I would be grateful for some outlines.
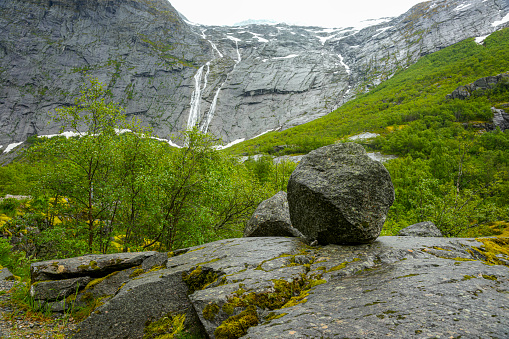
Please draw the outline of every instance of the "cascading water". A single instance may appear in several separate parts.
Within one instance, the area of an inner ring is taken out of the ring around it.
[[[187,128],[189,130],[195,126],[198,121],[200,116],[201,96],[207,85],[208,81],[208,77],[210,70],[210,60],[204,66],[200,67],[194,77],[195,83],[195,89],[192,94],[190,106],[190,112],[188,117]],[[203,87],[201,86],[202,80],[203,70],[205,66],[207,66],[207,70],[204,77],[203,82]]]
[[[238,46],[238,41],[240,41],[240,39],[228,36],[231,40],[235,41],[236,47],[237,57],[237,61],[236,59],[235,64],[231,72],[227,76],[226,80],[220,85],[216,92],[209,110],[206,114],[200,127],[200,131],[203,133],[207,133],[210,124],[214,115],[217,104],[217,99],[218,101],[219,94],[222,88],[228,79],[230,74],[235,70],[235,68],[240,62],[242,60]]]
[[[203,71],[204,65],[198,69],[198,70],[194,77],[195,83],[195,90],[193,91],[191,99],[189,117],[188,115],[187,129],[192,129],[195,125],[198,119],[199,114],[200,110],[201,92],[201,79]]]

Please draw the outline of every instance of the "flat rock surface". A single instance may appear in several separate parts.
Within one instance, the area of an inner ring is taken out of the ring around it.
[[[400,236],[404,236],[437,237],[441,237],[443,236],[441,232],[434,223],[427,221],[411,225],[401,230],[398,234]]]
[[[227,322],[243,315],[246,309],[255,307],[258,324],[247,328],[240,336],[247,338],[372,338],[381,337],[412,338],[509,338],[509,267],[499,263],[509,263],[507,255],[497,253],[487,254],[484,243],[476,239],[415,237],[379,237],[374,243],[359,245],[331,245],[315,247],[306,246],[296,238],[272,237],[253,237],[251,238],[228,239],[178,251],[166,261],[166,267],[139,275],[129,281],[82,323],[76,337],[81,338],[138,336],[142,334],[147,323],[169,314],[185,314],[195,332],[205,330],[209,338],[217,338],[218,326],[225,332]],[[500,265],[486,263],[487,257],[495,258]],[[508,241],[504,238],[496,240],[507,248]]]
[[[251,328],[245,338],[363,338],[386,337],[407,338],[411,337],[428,338],[507,338],[509,334],[509,267],[499,265],[489,266],[480,261],[461,261],[439,258],[424,251],[428,246],[449,245],[456,247],[481,245],[470,240],[445,240],[431,243],[423,238],[407,242],[398,237],[382,237],[377,240],[373,247],[401,251],[395,258],[404,255],[403,259],[387,265],[380,265],[347,277],[332,277],[327,283],[315,287],[305,303],[280,311],[284,316],[267,324]]]

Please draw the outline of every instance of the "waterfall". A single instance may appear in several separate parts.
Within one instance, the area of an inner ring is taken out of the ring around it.
[[[191,99],[189,117],[188,115],[187,130],[192,129],[195,125],[198,119],[200,111],[201,91],[201,80],[203,72],[204,66],[200,67],[194,77],[195,83],[195,89],[192,94]]]
[[[237,57],[237,61],[236,59],[235,64],[231,72],[227,76],[226,80],[220,85],[216,92],[209,110],[206,114],[203,120],[201,125],[200,130],[203,133],[207,133],[210,124],[214,115],[217,104],[217,99],[218,101],[219,94],[222,88],[228,79],[230,74],[234,71],[236,67],[240,62],[242,60],[238,46],[238,41],[241,41],[240,40],[233,37],[228,36],[231,40],[235,41],[236,47]],[[222,53],[221,56],[222,58]]]

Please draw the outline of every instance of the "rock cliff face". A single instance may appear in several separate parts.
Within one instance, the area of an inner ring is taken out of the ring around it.
[[[0,145],[23,141],[28,136],[50,134],[57,131],[58,125],[47,125],[48,113],[59,107],[71,104],[87,74],[98,77],[111,91],[113,100],[123,102],[127,115],[139,117],[154,128],[156,134],[163,137],[195,125],[220,137],[226,142],[255,136],[272,129],[286,128],[306,122],[328,113],[353,97],[355,93],[364,91],[390,77],[396,71],[413,63],[423,56],[469,37],[482,37],[508,25],[509,0],[451,0],[423,2],[399,17],[369,22],[371,26],[361,29],[352,27],[333,29],[279,25],[253,25],[237,27],[212,27],[192,25],[184,21],[166,0],[27,0],[0,0]]]

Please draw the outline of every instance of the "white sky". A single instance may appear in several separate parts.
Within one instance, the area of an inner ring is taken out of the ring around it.
[[[346,27],[367,19],[375,19],[400,15],[422,0],[299,0],[260,0],[250,1],[228,0],[169,0],[171,4],[189,20],[196,23],[208,25],[229,25],[249,19],[263,19],[292,24],[328,27]]]

